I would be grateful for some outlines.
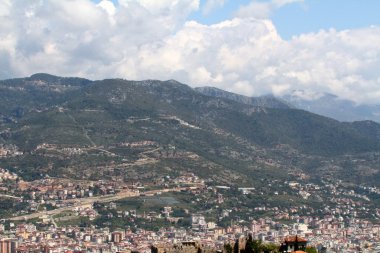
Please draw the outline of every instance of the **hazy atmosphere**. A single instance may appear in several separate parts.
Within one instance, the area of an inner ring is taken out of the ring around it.
[[[300,89],[315,92],[329,92],[359,103],[377,103],[380,98],[380,74],[378,70],[380,63],[380,18],[376,17],[380,6],[379,1],[277,0],[266,1],[230,0],[129,0],[101,1],[77,0],[57,1],[53,0],[23,1],[0,0],[0,79],[28,76],[39,71],[66,76],[78,76],[91,79],[122,78],[132,80],[155,79],[165,80],[174,79],[192,86],[212,86],[244,95],[283,94]]]

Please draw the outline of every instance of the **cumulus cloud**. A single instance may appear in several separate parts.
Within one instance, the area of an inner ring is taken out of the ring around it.
[[[202,13],[203,15],[207,15],[211,12],[216,9],[224,6],[225,2],[225,0],[207,0],[204,5],[202,9]]]
[[[240,7],[238,11],[236,12],[236,16],[242,18],[248,18],[246,17],[256,18],[260,19],[269,18],[274,11],[288,4],[299,2],[303,2],[303,0],[277,0],[265,1],[253,0],[248,4]]]
[[[375,27],[342,31],[326,30],[294,37],[290,40],[283,40],[270,20],[251,18],[237,18],[212,25],[203,25],[193,21],[186,21],[186,16],[199,8],[199,0],[159,1],[137,0],[120,0],[118,6],[107,0],[96,3],[88,0],[62,1],[49,0],[33,1],[18,1],[0,0],[0,33],[0,79],[27,76],[37,72],[44,72],[66,76],[79,76],[95,79],[118,77],[129,79],[174,79],[195,86],[214,86],[230,91],[246,95],[281,94],[301,89],[316,92],[329,92],[359,102],[369,102],[378,103],[380,96],[380,74],[377,69],[380,64],[380,27]],[[281,6],[291,0],[271,1]]]

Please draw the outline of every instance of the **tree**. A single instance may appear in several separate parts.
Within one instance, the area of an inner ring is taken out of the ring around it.
[[[305,251],[308,253],[318,253],[317,249],[313,247],[307,247]]]
[[[249,235],[249,237],[246,243],[246,245],[244,251],[246,253],[260,253],[263,249],[263,245],[261,241],[259,240],[253,240],[253,239],[252,235]]]
[[[226,244],[224,245],[224,249],[226,253],[232,253],[233,252],[233,248],[229,242],[228,244]]]
[[[275,244],[271,243],[266,243],[268,244],[263,244],[262,246],[262,250],[265,252],[277,252],[279,251],[279,247]]]
[[[239,253],[239,240],[236,240],[235,244],[234,245],[233,252],[235,253]]]

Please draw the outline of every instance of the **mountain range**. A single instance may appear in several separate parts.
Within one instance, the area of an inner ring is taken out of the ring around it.
[[[339,98],[338,96],[328,93],[321,93],[309,92],[301,90],[295,90],[290,94],[280,97],[284,100],[291,104],[297,108],[305,110],[328,117],[336,119],[340,121],[349,122],[366,120],[370,120],[380,122],[380,105],[375,105],[357,104],[350,100]]]
[[[186,171],[191,171],[216,183],[247,185],[258,184],[259,178],[272,177],[288,177],[290,172],[298,171],[317,177],[328,175],[332,177],[343,177],[350,181],[379,182],[380,124],[371,121],[344,123],[297,108],[287,101],[270,96],[255,98],[246,97],[212,88],[192,88],[173,80],[163,81],[152,80],[134,81],[119,79],[110,79],[94,81],[80,78],[66,78],[43,74],[35,74],[30,77],[0,81],[0,144],[3,149],[17,149],[21,154],[0,157],[0,166],[22,175],[25,179],[30,180],[48,175],[63,177],[96,179],[110,177],[121,177],[125,180],[151,180],[159,176]],[[357,169],[371,167],[370,173]]]
[[[302,90],[295,90],[288,94],[277,97],[270,95],[255,97],[250,97],[229,92],[213,87],[199,87],[194,89],[206,95],[216,97],[225,98],[249,105],[259,106],[282,109],[291,108],[305,110],[320,115],[335,119],[342,122],[349,122],[371,120],[371,121],[380,122],[380,105],[357,104],[350,100],[339,98],[338,96],[328,93],[322,93],[310,92]]]

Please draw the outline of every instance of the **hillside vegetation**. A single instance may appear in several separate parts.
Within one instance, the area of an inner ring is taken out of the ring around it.
[[[132,81],[113,79],[94,81],[78,78],[65,78],[44,74],[37,74],[30,77],[0,81],[0,143],[4,148],[11,147],[23,153],[0,157],[0,166],[23,174],[26,179],[38,178],[46,174],[58,176],[95,179],[105,177],[123,176],[125,180],[133,179],[148,180],[156,176],[184,171],[192,171],[218,183],[236,183],[249,185],[258,180],[257,176],[268,177],[283,177],[285,172],[296,170],[316,174],[326,169],[326,165],[316,161],[340,161],[348,156],[359,156],[376,153],[380,150],[379,133],[380,126],[373,122],[342,123],[335,120],[293,108],[285,104],[259,101],[248,104],[230,98],[209,94],[172,80],[166,81],[147,80],[143,81]],[[356,179],[355,173],[346,177]]]

